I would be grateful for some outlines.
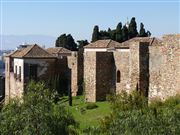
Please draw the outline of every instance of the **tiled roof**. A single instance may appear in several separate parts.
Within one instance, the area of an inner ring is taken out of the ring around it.
[[[24,49],[17,50],[13,53],[8,56],[19,58],[55,58],[55,57],[46,51],[46,50],[35,44],[35,45],[28,46],[27,48],[22,48]]]
[[[99,40],[95,42],[91,43],[83,48],[114,48],[125,47],[129,47],[132,43],[133,42],[149,42],[151,46],[152,44],[153,46],[156,45],[156,46],[158,45],[162,45],[162,41],[160,39],[147,37],[136,37],[134,38],[133,38],[124,42],[120,43],[109,39],[110,40]]]
[[[153,38],[149,37],[136,37],[134,38],[133,38],[124,42],[121,43],[123,47],[124,46],[130,46],[132,42],[149,42],[151,46],[152,45],[154,46],[161,45],[162,45],[162,41],[160,39],[152,37]]]
[[[117,42],[110,39],[106,40],[99,40],[89,44],[90,45],[88,45],[83,48],[113,48],[117,46],[121,46],[121,44]]]
[[[46,49],[50,54],[54,54],[67,53],[71,53],[71,51],[65,48],[61,47],[54,47]]]

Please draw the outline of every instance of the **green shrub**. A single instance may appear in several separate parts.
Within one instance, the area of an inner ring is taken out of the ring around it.
[[[77,130],[75,130],[78,126],[78,124],[74,119],[71,113],[63,106],[59,103],[55,104],[54,101],[55,93],[45,87],[44,83],[40,83],[31,82],[28,86],[26,90],[27,90],[25,95],[20,99],[15,99],[11,100],[8,104],[3,107],[0,113],[0,134],[3,135],[15,135],[13,134],[22,135],[31,135],[36,134],[43,135],[41,134],[55,135],[64,134],[62,135],[67,135],[73,132],[73,133]]]
[[[96,104],[97,103],[87,103],[86,108],[87,109],[94,109],[98,107]]]
[[[135,135],[151,135],[156,134],[161,135],[168,134],[179,135],[180,133],[180,96],[171,97],[165,101],[163,102],[159,100],[154,100],[148,107],[147,103],[147,99],[143,97],[139,94],[136,92],[134,92],[128,95],[126,92],[122,92],[121,94],[116,96],[116,95],[109,96],[108,98],[111,103],[112,107],[112,113],[108,116],[101,120],[99,131],[103,134],[110,135],[130,135],[128,134]]]
[[[87,113],[86,112],[86,109],[83,107],[80,108],[80,113],[83,114]]]
[[[138,92],[136,91],[132,91],[132,93],[128,94],[127,92],[123,91],[118,95],[109,95],[107,98],[110,102],[112,106],[112,109],[115,113],[117,110],[117,112],[121,111],[130,110],[144,108],[148,107],[147,106],[147,98],[146,98]]]

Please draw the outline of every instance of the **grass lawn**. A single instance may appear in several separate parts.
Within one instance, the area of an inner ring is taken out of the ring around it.
[[[97,108],[91,109],[86,109],[86,107],[88,103],[85,103],[84,100],[83,96],[76,96],[78,97],[73,97],[73,105],[72,107],[68,106],[68,97],[63,97],[60,102],[68,107],[69,111],[71,112],[76,120],[77,121],[80,123],[80,129],[85,129],[90,126],[95,126],[95,127],[99,125],[99,120],[106,116],[110,113],[110,105],[107,101],[101,102],[96,102]]]

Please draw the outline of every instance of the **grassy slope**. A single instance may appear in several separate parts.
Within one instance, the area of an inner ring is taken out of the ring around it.
[[[110,104],[107,102],[97,102],[96,104],[98,107],[94,109],[87,110],[86,107],[87,103],[84,102],[84,100],[83,96],[76,96],[78,97],[73,97],[73,106],[71,107],[68,106],[68,98],[67,97],[63,97],[63,100],[62,98],[61,103],[67,106],[69,110],[73,115],[75,118],[80,124],[80,128],[83,129],[84,129],[90,126],[98,126],[99,124],[99,120],[110,113]]]

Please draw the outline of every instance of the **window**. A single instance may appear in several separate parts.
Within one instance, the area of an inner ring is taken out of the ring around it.
[[[121,75],[119,69],[117,72],[117,83],[120,83],[120,77]]]
[[[21,66],[19,66],[19,73],[18,78],[20,82],[21,80]]]
[[[13,72],[14,71],[13,66],[14,68],[14,63],[12,59],[10,62],[9,69],[10,67],[10,72]]]
[[[37,78],[37,65],[33,64],[31,64],[29,69],[29,73],[30,79],[35,80],[36,82]]]
[[[17,66],[15,66],[14,74],[14,78],[18,79],[17,78]]]

